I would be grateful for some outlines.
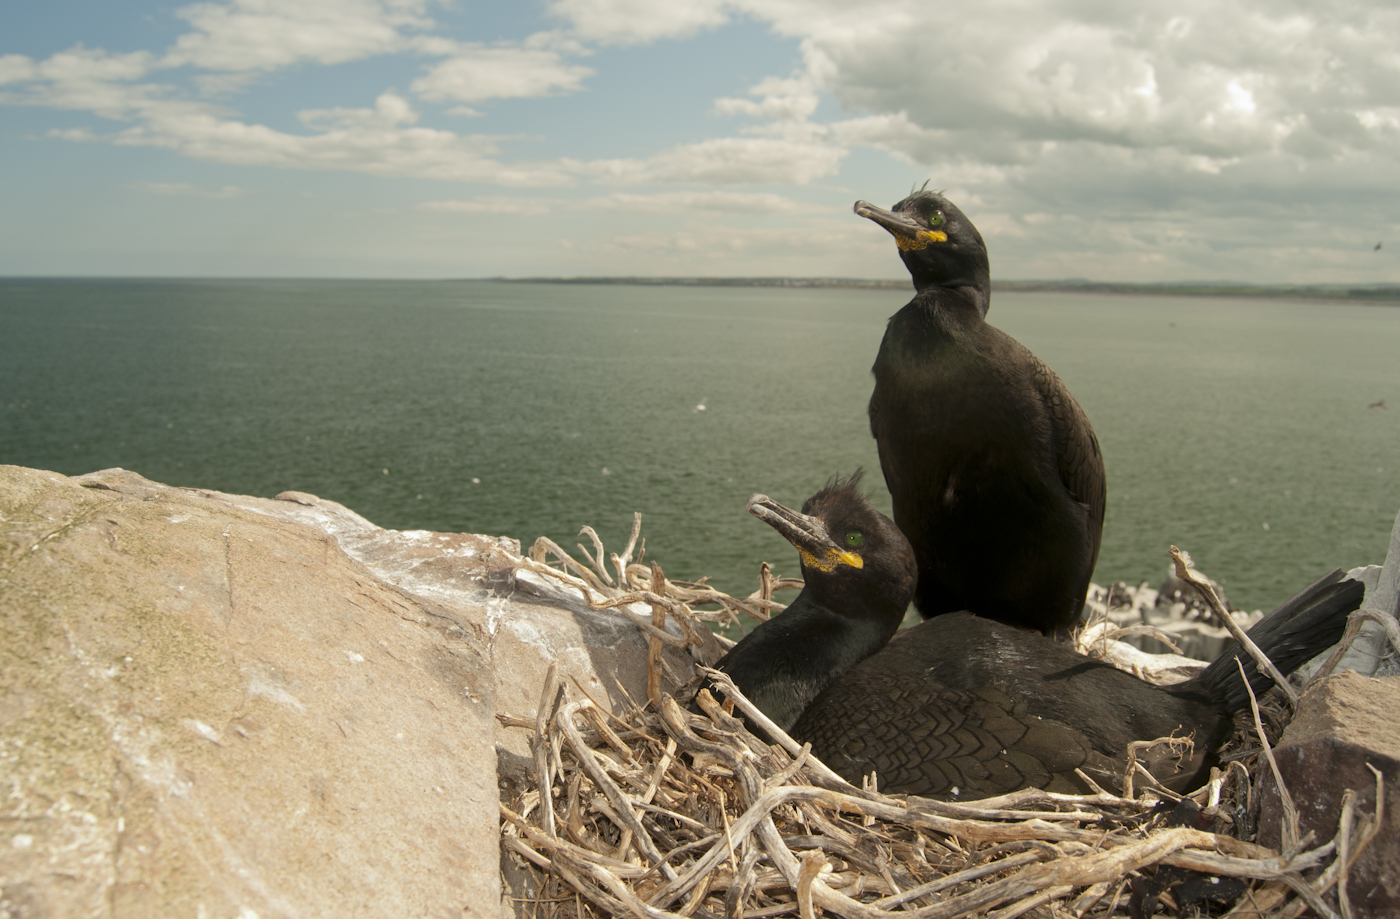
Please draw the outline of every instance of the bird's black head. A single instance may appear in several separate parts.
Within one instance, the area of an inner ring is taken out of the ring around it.
[[[959,209],[939,193],[923,189],[898,202],[892,210],[886,210],[862,200],[855,203],[854,212],[879,224],[894,236],[901,256],[911,274],[916,289],[921,291],[928,287],[972,287],[983,293],[982,304],[986,304],[990,281],[988,256],[984,241],[975,226]]]
[[[799,550],[805,583],[804,594],[834,612],[855,618],[892,619],[896,628],[911,601],[916,584],[917,570],[912,547],[893,521],[875,509],[867,496],[859,490],[860,471],[846,479],[834,479],[804,503],[800,514],[759,493],[749,499],[747,511],[773,527]]]

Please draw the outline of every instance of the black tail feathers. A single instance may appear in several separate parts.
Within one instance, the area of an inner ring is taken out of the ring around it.
[[[1349,614],[1361,605],[1365,587],[1360,582],[1343,578],[1343,572],[1336,568],[1288,600],[1246,632],[1283,675],[1287,675],[1340,640],[1345,630]],[[1258,696],[1273,686],[1273,681],[1261,671],[1254,658],[1233,641],[1224,652],[1192,681],[1234,711],[1249,707],[1248,696],[1235,661],[1240,660],[1252,691]]]

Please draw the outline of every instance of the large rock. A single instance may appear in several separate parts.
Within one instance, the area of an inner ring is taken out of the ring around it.
[[[1300,698],[1297,713],[1274,752],[1282,778],[1297,809],[1300,837],[1314,832],[1314,847],[1337,835],[1343,790],[1355,791],[1357,815],[1374,814],[1377,808],[1374,768],[1384,776],[1384,818],[1377,835],[1355,861],[1348,876],[1349,897],[1355,916],[1382,919],[1400,915],[1400,729],[1395,716],[1400,710],[1400,677],[1371,678],[1349,671],[1322,679]],[[1282,806],[1272,775],[1266,769],[1261,796],[1259,842],[1280,849],[1282,840]]]
[[[546,578],[516,577],[520,549],[513,541],[466,535],[385,531],[333,502],[290,492],[273,500],[162,486],[120,469],[74,478],[12,466],[0,469],[0,916],[495,916],[501,910],[497,810],[497,746],[508,779],[522,770],[527,732],[499,726],[496,713],[532,717],[543,669],[557,660],[565,679],[618,708],[624,702],[613,675],[639,697],[644,690],[644,638],[617,613],[597,613]],[[671,669],[685,671],[685,657],[672,654]]]

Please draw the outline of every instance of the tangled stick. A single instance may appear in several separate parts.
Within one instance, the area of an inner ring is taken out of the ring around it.
[[[1232,916],[1293,917],[1310,908],[1322,916],[1349,916],[1345,871],[1379,830],[1381,813],[1358,816],[1349,797],[1335,838],[1316,846],[1293,835],[1282,854],[1231,835],[1253,797],[1253,777],[1240,761],[1215,771],[1206,786],[1189,796],[1218,831],[1168,825],[1168,807],[1180,797],[1152,785],[1134,793],[1129,771],[1122,794],[1057,795],[1032,789],[980,801],[954,803],[886,795],[847,783],[769,721],[720,674],[709,673],[728,698],[724,706],[700,691],[693,712],[679,704],[660,669],[653,666],[647,702],[615,716],[585,698],[574,698],[551,672],[534,722],[508,721],[532,728],[537,786],[501,806],[503,846],[538,871],[541,883],[525,913],[545,919],[627,915],[638,919],[838,916],[844,919],[948,919],[967,915],[1126,916],[1129,882],[1169,867],[1249,882]],[[546,565],[544,552],[531,560],[532,569],[580,590],[592,607],[619,610],[656,642],[696,648],[710,631],[703,625],[751,608],[760,616],[778,606],[763,585],[750,598],[715,600],[716,591],[676,585],[659,572],[613,555],[615,574],[607,584],[595,565]],[[733,712],[735,708],[777,742],[761,742]],[[1377,808],[1384,799],[1383,781],[1377,773]],[[607,557],[599,540],[590,559]],[[645,613],[624,608],[635,602],[650,607]],[[1269,749],[1258,720],[1260,750]],[[696,612],[702,602],[718,610]]]

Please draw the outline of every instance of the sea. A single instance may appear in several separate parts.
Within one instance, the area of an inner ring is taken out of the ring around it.
[[[646,555],[676,579],[701,579],[735,595],[755,590],[761,561],[787,577],[800,575],[792,547],[743,509],[755,491],[795,507],[833,476],[861,469],[878,507],[890,511],[865,413],[872,385],[870,367],[887,320],[913,292],[877,289],[607,285],[479,281],[10,279],[0,279],[0,461],[75,475],[118,466],[167,484],[265,496],[296,489],[340,502],[383,527],[511,536],[527,547],[543,536],[575,552],[581,526],[593,526],[610,551],[620,550],[639,511]],[[1088,414],[1102,445],[1108,477],[1108,510],[1095,581],[1157,584],[1167,572],[1170,545],[1185,548],[1238,607],[1269,609],[1328,569],[1382,563],[1400,504],[1400,310],[1392,306],[1259,299],[998,292],[987,318],[1053,366]]]

